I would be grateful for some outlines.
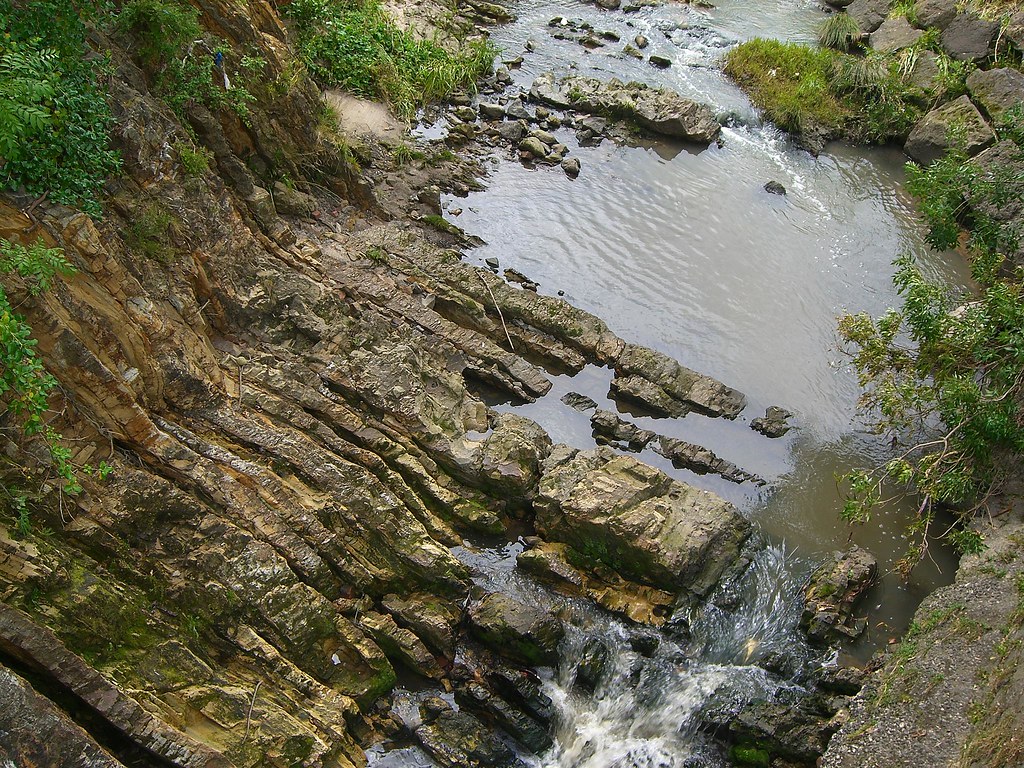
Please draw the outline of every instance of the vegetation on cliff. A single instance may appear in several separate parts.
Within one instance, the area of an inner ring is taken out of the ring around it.
[[[78,207],[94,216],[101,212],[96,190],[118,167],[119,157],[111,147],[108,133],[111,122],[109,106],[99,81],[108,66],[105,58],[89,54],[86,22],[100,12],[96,3],[83,3],[81,10],[69,0],[46,0],[30,3],[0,0],[0,24],[6,31],[0,42],[0,188],[11,191],[22,190],[36,197],[44,195],[55,202]]]
[[[436,40],[417,37],[412,31],[399,27],[376,0],[353,2],[349,0],[293,0],[285,12],[295,21],[299,39],[299,49],[311,73],[324,87],[341,87],[368,98],[378,98],[388,102],[401,114],[408,115],[417,107],[449,95],[458,89],[471,87],[479,77],[490,71],[496,51],[487,41],[468,41],[453,52]]]

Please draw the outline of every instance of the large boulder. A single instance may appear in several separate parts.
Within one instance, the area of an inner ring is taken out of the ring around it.
[[[941,45],[951,58],[962,61],[982,61],[992,53],[1000,27],[998,21],[987,21],[968,14],[959,14],[953,18],[942,32]]]
[[[887,18],[892,2],[888,0],[854,0],[847,8],[847,13],[857,24],[862,33],[867,34],[871,33],[878,29]]]
[[[955,0],[918,0],[915,6],[915,14],[918,26],[924,29],[936,28],[941,30],[946,28],[957,14]]]
[[[640,83],[624,83],[614,78],[606,82],[594,78],[571,76],[557,80],[550,72],[536,79],[531,89],[531,98],[554,107],[601,115],[611,115],[628,120],[654,133],[706,144],[716,140],[721,128],[710,107],[685,98],[670,90],[648,86]]]
[[[414,729],[415,735],[425,749],[442,768],[509,768],[523,765],[510,748],[488,727],[470,713],[463,711],[454,711],[441,699],[427,701],[422,708],[423,723]]]
[[[992,120],[997,120],[1007,111],[1015,106],[1024,104],[1024,74],[1014,69],[1005,67],[986,71],[976,70],[967,78],[967,87],[974,102],[981,107]]]
[[[943,156],[950,148],[961,144],[969,156],[973,156],[994,143],[997,137],[969,98],[966,95],[930,111],[914,128],[907,139],[904,149],[909,156],[922,165],[927,165]]]
[[[740,547],[749,535],[750,524],[727,502],[716,495],[674,480],[659,470],[605,447],[589,451],[578,451],[557,445],[543,468],[543,475],[534,505],[537,527],[547,539],[567,543],[585,566],[608,567],[627,578],[664,589],[687,590],[695,594],[705,594],[738,558]]]
[[[855,545],[845,552],[837,552],[813,574],[805,590],[805,606],[800,624],[814,643],[825,644],[856,638],[865,629],[864,621],[854,618],[854,607],[877,576],[877,561],[871,553]]]
[[[512,660],[534,665],[554,665],[557,661],[557,649],[565,630],[559,620],[535,604],[527,604],[501,593],[491,593],[471,607],[469,615],[473,633],[482,642],[496,652]]]
[[[880,27],[870,35],[870,46],[880,52],[892,52],[913,46],[924,34],[923,30],[916,29],[903,17],[884,20]]]

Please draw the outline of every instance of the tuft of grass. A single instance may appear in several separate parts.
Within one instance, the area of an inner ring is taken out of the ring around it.
[[[783,129],[797,134],[815,131],[832,137],[841,136],[856,140],[879,142],[905,137],[922,112],[916,100],[919,91],[907,82],[903,64],[899,57],[871,52],[865,56],[848,55],[829,48],[816,49],[803,45],[755,38],[738,46],[727,55],[725,70],[745,90],[767,118]]]
[[[170,240],[170,230],[175,218],[166,210],[154,202],[140,210],[125,232],[125,239],[130,248],[137,253],[165,265],[172,261],[176,251]]]
[[[845,12],[832,14],[824,20],[818,32],[818,42],[824,47],[840,51],[847,52],[859,44],[863,36],[857,23]]]
[[[454,52],[441,45],[436,39],[420,39],[397,25],[377,0],[295,0],[284,9],[295,22],[299,38],[299,49],[309,71],[322,86],[343,88],[364,97],[386,100],[399,114],[409,115],[419,106],[448,96],[457,90],[473,87],[478,79],[490,71],[498,50],[487,41],[470,41]]]
[[[209,168],[211,152],[204,147],[195,147],[186,142],[176,142],[173,146],[178,155],[179,161],[186,176],[191,177],[202,176]]]

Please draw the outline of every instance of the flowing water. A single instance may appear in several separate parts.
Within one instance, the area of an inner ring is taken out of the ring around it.
[[[827,658],[812,652],[799,637],[800,585],[822,556],[855,540],[876,554],[884,575],[866,598],[869,632],[849,653],[860,660],[904,630],[920,598],[952,577],[956,559],[938,545],[906,585],[889,572],[905,548],[901,523],[912,512],[908,502],[884,508],[885,525],[849,531],[840,521],[836,476],[884,456],[884,444],[864,431],[855,411],[858,382],[837,347],[836,318],[846,311],[880,312],[899,303],[890,282],[893,258],[910,250],[930,277],[952,286],[968,285],[968,268],[956,254],[930,252],[903,185],[902,153],[894,149],[854,149],[834,145],[816,159],[758,120],[746,97],[721,74],[721,57],[734,43],[757,35],[809,42],[825,13],[811,0],[725,0],[707,11],[675,4],[614,13],[578,3],[523,0],[512,7],[518,19],[493,34],[507,60],[523,53],[525,62],[511,74],[523,88],[547,70],[661,84],[712,106],[726,122],[721,146],[702,148],[668,142],[580,148],[569,129],[555,132],[582,164],[580,178],[571,181],[556,167],[525,168],[512,157],[495,157],[483,192],[447,201],[449,219],[486,242],[467,257],[480,263],[491,257],[604,319],[621,337],[655,348],[748,394],[749,407],[734,423],[693,414],[681,419],[629,418],[643,427],[698,443],[769,481],[765,486],[737,485],[678,469],[649,449],[639,456],[682,480],[716,491],[737,505],[761,531],[752,566],[728,596],[716,595],[689,619],[689,635],[663,633],[656,651],[645,656],[634,649],[637,630],[584,605],[562,601],[572,627],[560,667],[547,684],[559,708],[556,746],[540,765],[595,767],[718,765],[695,725],[718,697],[746,699],[796,685]],[[610,411],[608,370],[590,366],[575,377],[555,376],[552,393],[531,405],[496,405],[538,420],[556,440],[585,448],[594,445],[589,418],[560,403],[566,391],[584,392]],[[464,550],[462,554],[490,589],[528,592],[529,599],[554,599],[515,574],[514,545],[498,550]],[[552,36],[554,17],[582,20],[622,38],[592,52]],[[573,686],[575,658],[593,641],[606,647],[609,661],[592,695]],[[769,404],[793,410],[798,429],[773,442],[748,429]],[[638,33],[652,41],[646,51],[673,59],[665,71],[621,53]],[[773,196],[762,189],[769,179],[783,183],[789,195]],[[379,758],[376,765],[416,765]]]

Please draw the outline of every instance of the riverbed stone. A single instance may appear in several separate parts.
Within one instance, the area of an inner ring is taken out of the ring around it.
[[[656,54],[651,54],[648,59],[649,63],[654,66],[661,69],[669,68],[672,64],[672,60],[664,56]]]
[[[933,28],[941,30],[945,29],[957,14],[955,0],[918,0],[915,6],[915,16],[918,26],[925,30]]]
[[[523,121],[518,120],[506,121],[498,124],[496,129],[499,135],[504,141],[518,145],[525,137],[527,128]]]
[[[785,196],[787,193],[785,186],[779,182],[774,180],[770,180],[763,185],[763,189],[770,194]]]
[[[531,119],[531,115],[522,101],[518,98],[513,98],[505,107],[505,116],[510,120],[523,120],[527,121]]]
[[[700,143],[710,143],[717,137],[721,129],[712,110],[707,106],[685,98],[670,90],[648,86],[640,83],[624,83],[616,78],[603,82],[595,78],[570,76],[558,80],[549,73],[535,79],[530,93],[533,100],[559,108],[604,115],[615,115],[628,120],[654,133],[676,137]]]
[[[925,34],[922,30],[914,28],[904,16],[885,20],[878,29],[871,33],[869,40],[870,46],[879,52],[886,53],[892,52],[913,46]]]
[[[569,157],[561,159],[560,166],[567,176],[574,178],[578,177],[581,171],[581,165],[578,158],[570,158]]]
[[[765,416],[753,419],[750,425],[752,429],[770,438],[780,438],[792,428],[788,421],[793,415],[789,410],[776,406],[769,406],[766,410]]]
[[[597,408],[597,403],[591,397],[575,392],[569,392],[561,398],[561,402],[578,411],[583,412]]]
[[[671,461],[674,466],[687,469],[697,474],[716,474],[729,481],[736,483],[753,482],[763,484],[763,480],[752,474],[741,469],[733,463],[723,459],[706,447],[691,443],[682,439],[660,436],[656,450]]]
[[[548,153],[547,147],[541,140],[534,136],[529,136],[520,142],[519,147],[520,151],[536,159],[543,159]]]
[[[911,131],[904,148],[909,156],[922,165],[927,165],[943,156],[952,147],[960,143],[969,156],[975,155],[994,143],[997,137],[967,95],[964,95],[929,112]]]
[[[961,61],[971,61],[980,62],[989,56],[993,51],[1000,26],[998,21],[988,21],[969,14],[959,14],[953,18],[942,32],[941,45],[951,58]]]
[[[680,417],[691,411],[690,406],[678,400],[673,398],[658,385],[639,375],[628,375],[624,376],[616,375],[610,385],[609,396],[617,400],[623,400],[632,404],[638,404],[645,410],[658,417]]]
[[[880,27],[887,17],[892,4],[890,0],[853,0],[845,11],[857,24],[860,30],[864,34],[872,33]]]
[[[558,445],[544,465],[542,480],[534,503],[537,529],[549,540],[564,542],[574,549],[583,564],[605,566],[630,579],[664,589],[679,589],[704,595],[737,559],[740,547],[749,534],[749,524],[732,505],[712,493],[688,485],[630,457],[619,455],[606,446],[589,451],[575,451]]]
[[[502,119],[505,114],[505,109],[500,104],[488,102],[480,102],[478,105],[479,113],[485,118],[495,120]]]
[[[801,626],[813,643],[826,644],[847,641],[855,638],[863,632],[866,623],[854,616],[854,607],[877,576],[877,560],[869,551],[855,545],[844,552],[836,552],[814,572],[805,590],[805,606],[801,620]]]
[[[598,409],[591,417],[591,424],[596,441],[600,444],[605,444],[614,442],[626,444],[629,450],[639,451],[646,447],[656,436],[654,431],[642,429],[635,425],[624,420],[613,412],[603,409]]]
[[[975,70],[967,79],[967,88],[974,103],[983,109],[990,119],[997,120],[1013,107],[1024,104],[1024,74],[1009,67],[987,70]]]
[[[528,604],[502,593],[491,593],[470,608],[469,615],[473,634],[483,643],[499,654],[515,661],[533,665],[553,665],[557,660],[557,649],[564,633],[562,622],[535,603]]]

